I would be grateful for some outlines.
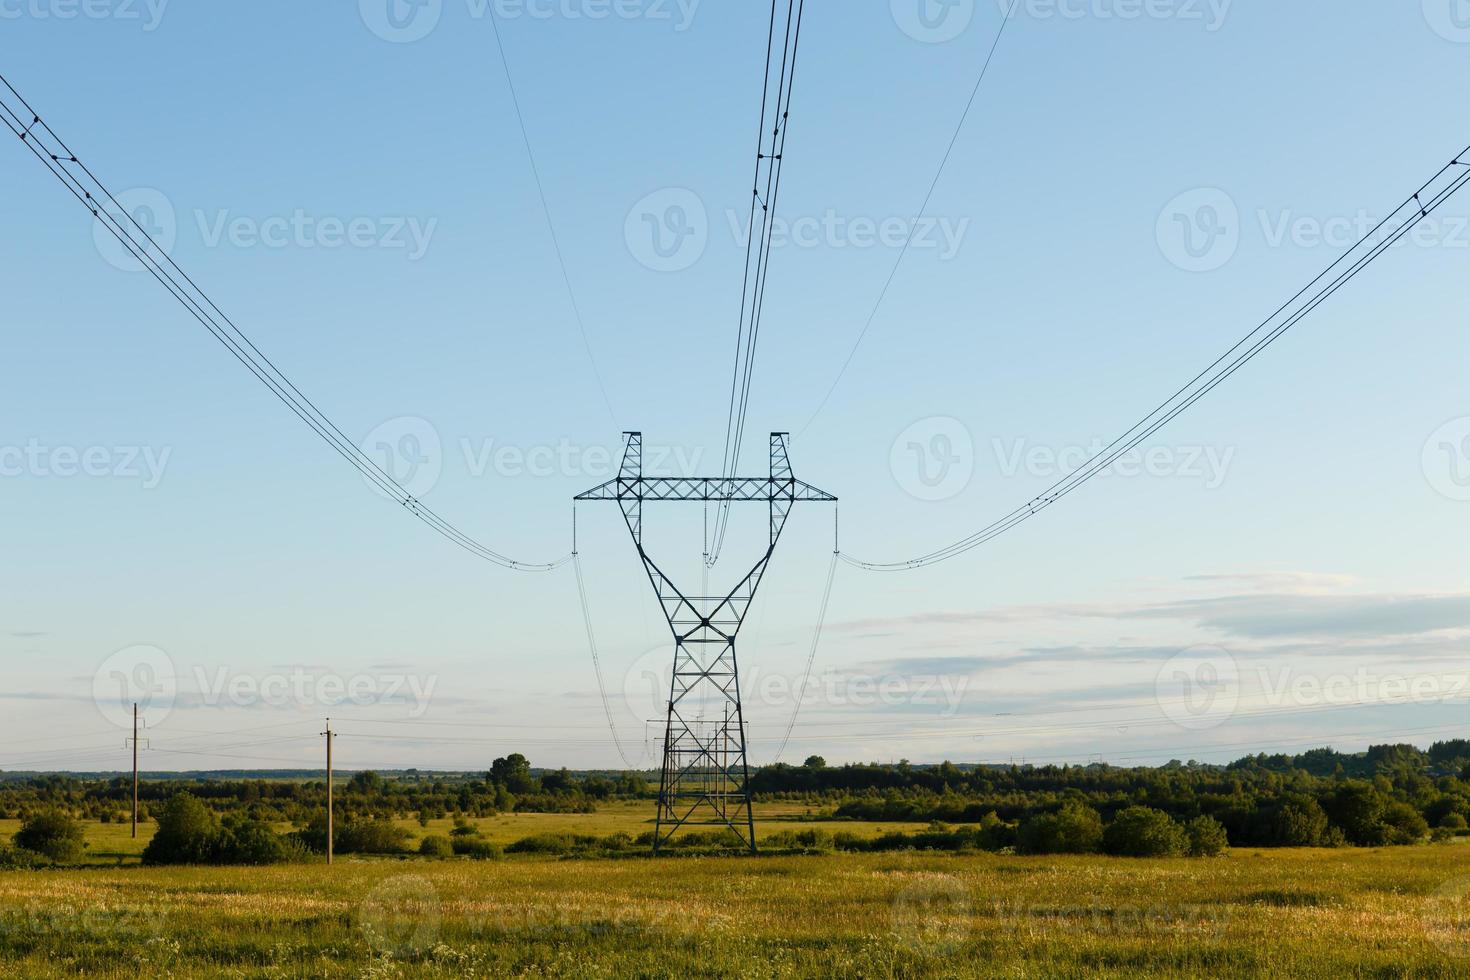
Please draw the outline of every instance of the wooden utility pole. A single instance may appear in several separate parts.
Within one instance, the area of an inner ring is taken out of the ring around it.
[[[133,772],[133,787],[131,833],[133,839],[137,838],[138,796],[139,781],[138,776],[138,706],[136,701],[133,706],[133,736],[132,740]]]
[[[133,708],[133,728],[132,737],[126,741],[130,743],[132,750],[133,776],[132,809],[132,837],[136,840],[139,809],[139,783],[138,754],[140,745],[139,730],[139,714],[138,705],[135,701]]]
[[[328,866],[333,863],[333,830],[334,826],[333,817],[333,774],[332,758],[333,736],[330,726],[330,718],[326,723],[326,730],[322,733],[326,739],[326,852]]]

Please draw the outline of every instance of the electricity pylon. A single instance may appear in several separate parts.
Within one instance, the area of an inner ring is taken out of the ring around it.
[[[675,644],[653,848],[655,852],[679,830],[695,825],[729,828],[751,852],[756,850],[744,724],[735,639],[749,610],[793,505],[799,502],[836,502],[837,498],[793,477],[784,433],[771,433],[769,477],[693,478],[643,477],[641,432],[629,432],[618,478],[576,497],[575,501],[617,501],[672,633]],[[686,595],[662,572],[643,546],[643,504],[673,501],[711,503],[767,503],[769,510],[769,541],[762,555],[734,589],[721,596]],[[712,695],[721,705],[721,718],[708,720],[690,716],[702,695]]]

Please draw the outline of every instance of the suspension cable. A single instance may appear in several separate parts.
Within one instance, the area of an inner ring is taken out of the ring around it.
[[[4,75],[0,73],[0,119],[145,270],[281,402],[369,482],[441,536],[475,556],[505,568],[520,571],[552,571],[571,561],[570,555],[546,562],[527,562],[514,559],[480,543],[422,503],[355,443],[275,365],[172,258],[29,104]]]
[[[1353,246],[1199,374],[1090,459],[1043,492],[1001,518],[955,542],[903,562],[870,562],[843,555],[845,563],[872,571],[897,571],[921,568],[946,561],[997,538],[1074,492],[1219,386],[1325,302],[1470,182],[1470,147],[1466,148]]]

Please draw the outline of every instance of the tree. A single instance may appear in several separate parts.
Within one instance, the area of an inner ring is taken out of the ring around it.
[[[82,825],[58,809],[49,809],[27,818],[13,839],[16,846],[30,852],[42,855],[58,863],[70,863],[80,858],[84,849]]]
[[[542,779],[542,789],[549,793],[566,793],[572,791],[575,787],[575,782],[569,770],[564,767],[557,771],[547,772]]]
[[[1415,808],[1407,802],[1396,801],[1386,805],[1382,819],[1386,830],[1387,844],[1417,844],[1429,831],[1428,824]]]
[[[1390,831],[1383,821],[1386,802],[1375,786],[1369,783],[1358,781],[1348,781],[1338,787],[1326,801],[1325,809],[1332,822],[1341,829],[1348,842],[1361,846],[1379,846],[1388,842]]]
[[[366,795],[378,795],[385,789],[385,782],[382,776],[372,770],[366,770],[354,774],[348,782],[346,788],[349,793],[360,793]]]
[[[807,758],[803,764],[806,769],[825,769],[827,765],[826,761],[822,756],[816,755],[812,755]]]
[[[508,757],[494,759],[489,775],[490,782],[516,794],[525,794],[536,790],[536,782],[531,775],[529,761],[519,753],[512,753]]]
[[[1110,854],[1135,857],[1177,856],[1188,852],[1190,840],[1185,831],[1164,812],[1148,807],[1134,806],[1119,812],[1103,832],[1103,849]]]
[[[1022,853],[1035,854],[1060,853],[1091,853],[1097,850],[1103,834],[1101,819],[1096,810],[1086,804],[1074,801],[1066,803],[1055,813],[1038,815],[1022,824],[1017,835],[1017,847]]]
[[[1222,854],[1228,849],[1229,843],[1225,828],[1211,816],[1202,815],[1195,818],[1185,825],[1188,841],[1188,854],[1193,857],[1214,857]]]

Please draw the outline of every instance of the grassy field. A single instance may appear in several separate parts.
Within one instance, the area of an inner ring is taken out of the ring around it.
[[[519,813],[472,820],[486,839],[504,845],[540,833],[566,833],[604,836],[622,832],[635,836],[653,829],[651,802],[617,802],[606,804],[593,814],[559,814]],[[757,829],[758,837],[785,830],[819,828],[829,831],[843,831],[861,836],[874,836],[891,831],[912,831],[924,829],[923,823],[839,821],[812,819],[808,808],[795,804],[777,804],[757,806]],[[130,824],[85,823],[89,863],[102,864],[136,863],[154,830],[153,823],[141,824],[137,840],[132,839]],[[448,835],[455,823],[452,819],[433,820],[424,828],[416,820],[405,819],[398,822],[413,835],[410,846],[416,847],[419,839],[428,835]],[[0,841],[7,841],[21,828],[19,820],[0,820]],[[287,831],[293,828],[283,824],[278,830]]]
[[[480,862],[342,858],[330,869],[321,864],[251,868],[147,868],[135,866],[127,825],[88,825],[93,867],[0,874],[0,975],[24,977],[98,976],[383,977],[537,976],[740,977],[1141,976],[1470,977],[1470,847],[1445,845],[1375,850],[1239,850],[1222,859],[1027,858],[997,855],[849,854],[797,857],[562,860],[522,857]],[[601,834],[646,830],[647,808],[633,804],[590,815],[517,815],[484,820],[484,833],[500,842],[550,830]],[[800,809],[766,808],[764,830],[790,829]],[[828,826],[870,832],[896,827],[842,823]]]

